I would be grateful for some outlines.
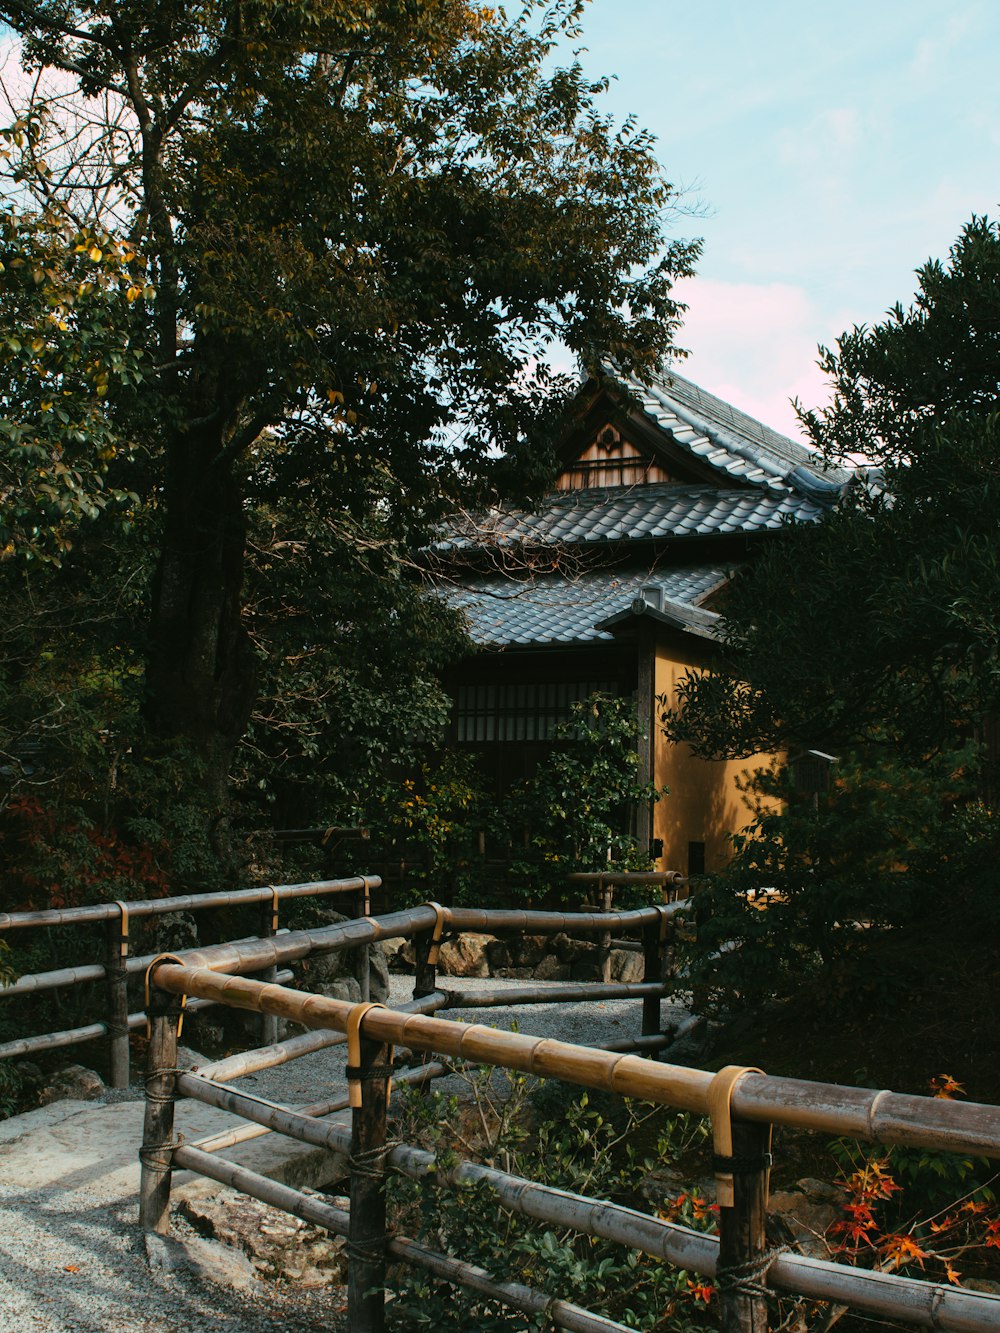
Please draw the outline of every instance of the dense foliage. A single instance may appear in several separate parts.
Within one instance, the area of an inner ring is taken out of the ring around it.
[[[996,820],[988,805],[996,790],[996,730],[1000,696],[1000,224],[978,217],[965,226],[946,263],[930,262],[920,269],[917,299],[909,311],[896,307],[882,324],[846,333],[821,362],[833,380],[834,402],[824,411],[802,414],[814,441],[832,464],[863,464],[837,508],[819,525],[791,529],[734,582],[727,602],[725,658],[715,673],[687,676],[678,705],[663,714],[668,734],[708,756],[816,748],[839,757],[831,792],[811,797],[795,791],[786,773],[767,773],[750,784],[763,800],[756,821],[736,842],[734,862],[700,895],[698,943],[691,963],[702,1002],[727,1005],[785,997],[814,985],[831,1015],[839,1007],[876,1012],[905,978],[885,975],[875,956],[882,932],[933,920],[945,887],[949,914],[972,930],[995,929]]]
[[[203,888],[241,873],[242,837],[256,825],[321,822],[358,812],[440,726],[445,704],[436,673],[462,646],[456,619],[419,596],[410,577],[413,552],[449,505],[540,486],[570,379],[551,370],[545,352],[557,339],[591,367],[607,354],[641,371],[668,349],[680,315],[671,283],[689,270],[697,246],[664,236],[674,202],[645,131],[600,112],[602,87],[554,49],[576,30],[577,0],[526,5],[517,16],[463,0],[316,4],[62,3],[0,4],[0,16],[19,36],[29,92],[4,137],[1,291],[19,326],[0,337],[0,491],[5,499],[0,542],[0,804],[12,902],[76,901],[90,892],[96,839],[125,850],[114,891]]]
[[[1000,224],[977,218],[965,226],[946,265],[932,261],[920,269],[918,298],[910,309],[895,308],[883,324],[846,333],[821,362],[834,384],[832,407],[802,415],[815,443],[831,463],[868,462],[835,511],[820,525],[792,529],[735,582],[726,606],[727,650],[724,668],[712,676],[690,676],[683,687],[681,708],[664,718],[672,736],[692,742],[701,753],[746,755],[785,744],[833,750],[858,742],[884,744],[914,759],[986,730],[1000,703],[1000,327]]]
[[[554,59],[555,43],[575,30],[579,0],[526,5],[518,16],[463,0],[240,4],[49,2],[0,5],[0,17],[21,36],[24,66],[43,75],[9,134],[8,198],[32,198],[83,240],[83,257],[121,255],[128,275],[114,334],[123,347],[121,368],[108,350],[92,377],[122,438],[141,442],[142,458],[119,457],[119,483],[150,510],[143,578],[142,715],[157,743],[185,748],[214,817],[224,814],[235,753],[258,703],[262,658],[291,670],[313,643],[261,643],[246,613],[249,534],[271,523],[279,541],[306,542],[312,567],[337,558],[369,524],[406,550],[455,499],[537,483],[568,380],[551,372],[544,353],[556,338],[591,366],[610,354],[626,368],[649,366],[668,348],[679,316],[672,280],[689,269],[695,246],[665,242],[664,221],[672,200],[647,134],[630,121],[618,127],[598,110],[603,84]],[[326,577],[314,581],[315,618],[341,624],[346,597]],[[269,577],[288,570],[296,603],[301,565],[275,559],[273,542],[264,559]],[[81,480],[87,508],[104,483],[93,467]],[[136,385],[123,372],[136,359],[145,372]],[[285,592],[270,585],[263,600],[279,606]],[[356,587],[351,625],[364,624]],[[45,405],[29,399],[27,411],[41,419]],[[361,605],[377,596],[366,583]]]

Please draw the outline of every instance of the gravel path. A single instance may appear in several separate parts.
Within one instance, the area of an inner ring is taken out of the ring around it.
[[[269,1284],[252,1300],[186,1275],[165,1275],[149,1270],[136,1220],[137,1202],[134,1193],[122,1194],[88,1172],[78,1185],[25,1191],[0,1183],[0,1331],[6,1333],[202,1333],[330,1333],[346,1328],[341,1291],[290,1293]],[[618,1039],[639,1032],[640,1003],[634,1000],[581,1005],[527,1005],[498,1010],[449,1011],[449,1017],[509,1028],[513,1019],[521,1031],[586,1044]],[[343,1074],[344,1052],[341,1046],[241,1080],[239,1086],[290,1105],[335,1097],[346,1086]],[[394,976],[389,1002],[398,1004],[411,997],[412,980]],[[498,984],[495,980],[452,979],[446,984],[465,991]],[[681,1011],[664,1004],[665,1022]],[[24,1151],[31,1152],[30,1138],[24,1138]]]

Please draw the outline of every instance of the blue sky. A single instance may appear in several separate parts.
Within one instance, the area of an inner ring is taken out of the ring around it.
[[[908,304],[915,287],[914,270],[930,256],[942,258],[972,212],[1000,215],[1000,4],[995,0],[846,0],[823,6],[787,0],[592,0],[582,20],[586,70],[618,76],[604,101],[619,117],[631,111],[658,136],[660,158],[668,178],[708,209],[707,217],[678,219],[676,231],[706,240],[698,277],[683,288],[691,310],[680,342],[693,353],[681,371],[780,430],[798,432],[788,399],[796,394],[811,406],[826,400],[826,386],[815,364],[817,343],[829,343],[853,323],[872,323],[897,301]]]

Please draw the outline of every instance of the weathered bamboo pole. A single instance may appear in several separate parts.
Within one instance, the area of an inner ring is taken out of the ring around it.
[[[503,987],[466,992],[460,991],[444,991],[449,1009],[504,1007],[512,1005],[577,1002],[597,1002],[615,999],[651,999],[658,1004],[660,998],[670,992],[661,983],[594,983],[543,984]]]
[[[387,1252],[400,1261],[424,1267],[456,1285],[467,1285],[525,1312],[535,1314],[548,1311],[555,1325],[579,1333],[628,1333],[624,1327],[567,1302],[555,1300],[520,1284],[494,1282],[484,1271],[461,1261],[437,1254],[403,1237],[396,1237],[387,1243]],[[190,1169],[338,1235],[347,1235],[350,1225],[348,1212],[189,1146],[182,1145],[174,1152],[177,1166]],[[357,1333],[352,1317],[351,1333]]]
[[[108,979],[108,968],[103,964],[88,964],[20,976],[17,981],[0,990],[0,999],[17,998],[47,990]],[[128,976],[145,972],[151,962],[163,952],[159,951],[141,956],[128,955],[125,961],[126,972]],[[229,942],[236,946],[256,942],[258,936],[248,936]],[[191,951],[179,950],[176,956],[187,959]],[[113,917],[108,920],[112,928],[118,926]],[[278,934],[288,934],[286,930]]]
[[[155,987],[150,987],[150,1033],[143,1141],[140,1153],[140,1224],[143,1230],[165,1234],[168,1230],[172,1163],[174,1147],[174,1113],[178,1034],[181,1006],[179,998]]]
[[[791,1124],[856,1137],[1000,1157],[1000,1107],[808,1082],[748,1073],[733,1091],[732,1110],[736,1118]],[[371,1038],[471,1061],[492,1064],[705,1113],[713,1073],[607,1053],[558,1041],[415,1015],[405,1016],[385,1008],[372,1008],[364,1018],[365,1031]],[[263,1007],[308,1026],[345,1029],[352,1006],[341,1001],[265,985],[248,979],[165,962],[156,967],[156,983],[173,992],[201,996],[251,1011]]]
[[[657,923],[644,926],[642,939],[643,951],[643,975],[645,983],[661,983],[661,995],[650,995],[643,1000],[641,1033],[644,1037],[662,1033],[662,1012],[661,999],[666,990],[664,984],[666,967],[666,933],[670,919],[662,915]]]
[[[204,1076],[223,1082],[286,1063],[301,1056],[344,1043],[347,1039],[342,1032],[325,1029],[317,1029],[273,1045],[237,1054],[203,1067],[199,1072]],[[431,1014],[445,1007],[446,999],[444,992],[436,991],[417,1000],[411,1000],[397,1007],[398,1012]],[[279,977],[285,978],[291,974],[283,973]]]
[[[480,1267],[429,1250],[424,1246],[399,1236],[389,1243],[390,1254],[402,1261],[425,1268],[450,1284],[464,1286],[528,1315],[547,1317],[553,1327],[569,1330],[573,1333],[628,1333],[628,1327],[569,1302],[551,1296],[518,1282],[497,1280]]]
[[[353,1099],[350,1156],[350,1222],[348,1244],[348,1315],[352,1333],[383,1333],[385,1325],[385,1287],[387,1230],[385,1177],[387,1148],[387,1120],[392,1052],[390,1046],[361,1035],[360,1017],[354,1021],[360,1039],[357,1043],[357,1064],[348,1068],[359,1085],[360,1097]],[[349,1035],[350,1054],[355,1041]]]
[[[502,1206],[536,1221],[597,1236],[708,1277],[718,1275],[720,1240],[614,1203],[596,1201],[471,1162],[440,1164],[432,1153],[405,1144],[394,1147],[387,1160],[391,1168],[418,1181],[432,1172],[438,1185],[487,1184]],[[874,1315],[903,1318],[920,1326],[967,1332],[1000,1327],[1000,1297],[840,1265],[786,1253],[774,1259],[765,1277],[769,1285],[786,1293],[853,1306]],[[244,1114],[262,1128],[278,1110],[291,1136],[334,1151],[348,1152],[351,1132],[344,1123],[300,1124],[309,1112],[288,1112],[272,1103],[208,1084],[199,1099]],[[202,1143],[197,1161],[182,1158],[188,1146],[177,1149],[177,1165],[191,1168],[237,1188],[244,1188],[232,1174],[243,1170],[207,1155]],[[263,1200],[295,1211],[275,1196]],[[187,1088],[199,1075],[182,1075]],[[208,1171],[205,1160],[216,1163],[216,1170]],[[313,1215],[305,1219],[328,1224]],[[214,1100],[218,1092],[228,1100]]]
[[[128,904],[130,916],[143,917],[179,911],[193,911],[257,903],[270,899],[272,892],[276,892],[280,900],[302,897],[346,893],[357,893],[363,885],[363,877],[346,878],[286,885],[258,887],[242,890],[183,895],[170,898],[134,901]],[[81,924],[107,921],[117,914],[117,906],[113,902],[74,908],[0,914],[0,930],[69,924]],[[374,888],[380,887],[382,881],[376,876],[367,876],[369,885]]]
[[[280,1131],[275,1127],[257,1121],[196,1140],[190,1145],[211,1153],[218,1152],[240,1143]],[[455,1067],[438,1062],[432,1062],[421,1066],[395,1072],[393,1079],[394,1086],[401,1084],[417,1085],[454,1072]],[[333,1100],[287,1109],[299,1115],[317,1119],[323,1119],[349,1109],[349,1096],[342,1096]],[[344,1153],[349,1152],[349,1140],[345,1138]],[[345,1124],[345,1135],[350,1134]],[[234,1107],[236,1115],[242,1113]],[[207,1101],[207,1097],[195,1099]]]
[[[612,887],[646,886],[665,887],[682,887],[686,882],[685,876],[680,871],[665,871],[661,872],[625,872],[617,873],[595,872],[574,872],[567,876],[567,881],[573,883],[582,883],[592,885],[606,884]]]
[[[108,1035],[108,1024],[102,1021],[69,1030],[14,1040],[0,1045],[0,1059],[34,1054],[103,1038]],[[148,1018],[143,1010],[128,1015],[128,1027],[130,1031],[144,1027]],[[210,1007],[218,1002],[212,1000],[194,999],[187,1006],[189,1013]],[[277,980],[281,984],[293,980],[293,974],[286,970],[278,973]]]

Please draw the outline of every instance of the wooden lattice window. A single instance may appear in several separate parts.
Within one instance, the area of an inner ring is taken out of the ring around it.
[[[614,695],[618,693],[617,682],[603,681],[566,682],[562,681],[464,685],[457,690],[455,717],[458,742],[474,743],[543,741],[550,739],[556,727],[570,718],[573,704],[584,700],[596,692]]]

